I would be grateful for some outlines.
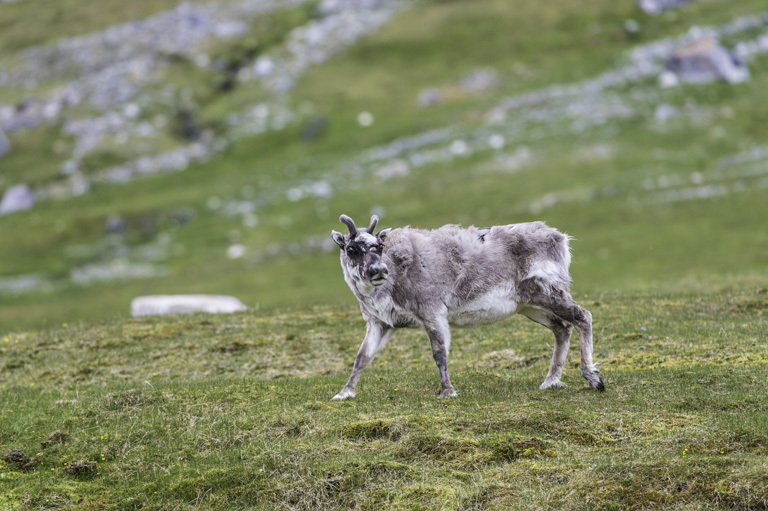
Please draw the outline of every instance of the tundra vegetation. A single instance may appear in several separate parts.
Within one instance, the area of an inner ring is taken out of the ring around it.
[[[164,150],[186,143],[184,126],[229,136],[233,112],[263,113],[261,102],[298,113],[283,129],[245,136],[240,132],[206,163],[122,184],[96,183],[85,196],[44,202],[0,220],[0,509],[451,509],[765,509],[768,505],[766,312],[768,308],[766,167],[768,58],[764,52],[748,58],[749,81],[661,88],[655,75],[599,89],[592,79],[633,64],[631,50],[687,33],[692,26],[718,26],[765,11],[765,0],[701,0],[651,17],[630,0],[461,1],[423,0],[331,59],[309,68],[278,102],[257,82],[231,86],[232,73],[262,54],[281,54],[288,32],[315,19],[315,1],[265,15],[251,35],[212,43],[204,50],[224,67],[201,68],[183,55],[162,55],[167,65],[153,87],[174,89],[168,100],[142,104],[137,122],[165,119],[167,125],[145,144]],[[562,389],[538,390],[552,351],[551,332],[520,317],[453,335],[450,372],[460,398],[436,400],[437,371],[422,332],[404,330],[366,370],[354,401],[328,402],[346,381],[365,325],[342,277],[335,245],[323,246],[341,211],[360,219],[378,213],[389,226],[491,225],[542,220],[575,237],[572,295],[593,314],[594,353],[607,387],[601,394],[584,385],[573,348],[565,365]],[[175,1],[60,1],[41,10],[39,1],[0,3],[0,62],[3,68],[26,49],[156,15],[179,4]],[[62,135],[61,120],[8,135],[12,151],[0,160],[0,190],[24,182],[36,189],[58,181],[76,139]],[[128,305],[134,296],[152,293],[224,293],[239,296],[252,310],[231,316],[128,319]],[[143,154],[142,144],[105,146],[82,159],[86,177]],[[719,42],[730,49],[763,36],[765,25],[724,33]],[[0,86],[0,103],[13,105],[57,86],[42,82],[39,91]],[[103,268],[135,268],[151,270],[102,281]],[[72,118],[97,115],[81,104],[65,113]],[[485,123],[507,113],[498,133]],[[466,87],[485,75],[489,87]]]
[[[20,331],[1,339],[3,362],[0,390],[0,509],[41,509],[391,509],[764,509],[768,501],[768,356],[765,349],[768,291],[741,283],[707,293],[593,293],[573,297],[593,309],[595,344],[607,390],[599,394],[582,382],[578,358],[573,352],[562,375],[567,388],[538,390],[551,354],[551,332],[519,316],[477,330],[455,330],[451,353],[452,382],[462,391],[457,399],[437,400],[436,369],[422,332],[404,329],[367,369],[355,400],[327,401],[343,385],[364,324],[354,307],[317,306],[279,312],[244,312],[229,316],[194,316],[130,319],[62,326],[41,331]]]

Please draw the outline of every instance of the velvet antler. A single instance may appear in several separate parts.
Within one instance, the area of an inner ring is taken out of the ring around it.
[[[368,228],[366,230],[369,234],[373,234],[379,220],[377,215],[372,215],[370,224]]]
[[[355,224],[353,220],[349,216],[342,214],[339,219],[341,223],[345,224],[348,228],[351,239],[354,239],[357,233],[357,229]]]

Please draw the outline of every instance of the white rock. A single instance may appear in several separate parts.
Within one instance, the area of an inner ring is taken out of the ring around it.
[[[498,150],[503,148],[506,142],[505,138],[502,134],[495,133],[490,136],[488,140],[488,144],[489,144],[491,148]]]
[[[228,247],[227,252],[227,257],[234,260],[243,257],[246,251],[246,247],[240,244],[233,244]]]
[[[658,14],[664,10],[680,7],[687,3],[691,2],[693,0],[639,0],[638,5],[644,11],[649,14]]]
[[[67,175],[71,175],[79,170],[79,162],[76,160],[67,160],[62,166],[61,170],[63,174]]]
[[[194,59],[195,65],[200,68],[206,68],[209,66],[211,61],[210,57],[206,54],[202,53],[195,56]]]
[[[261,57],[255,62],[254,69],[256,76],[263,77],[269,76],[273,71],[275,67],[275,63],[270,57],[265,55]]]
[[[152,295],[137,297],[131,301],[131,316],[143,316],[177,314],[190,314],[200,312],[215,314],[230,313],[247,310],[246,306],[235,297],[219,295]]]
[[[453,141],[450,145],[449,150],[453,155],[459,156],[467,154],[469,151],[469,147],[467,143],[463,140],[458,139]]]
[[[674,72],[670,71],[665,71],[660,74],[658,78],[659,82],[659,86],[662,88],[670,88],[679,85],[679,81],[677,76]]]
[[[141,112],[141,108],[135,103],[127,103],[123,109],[123,115],[130,119],[135,119],[139,116]]]
[[[324,199],[330,199],[333,195],[333,189],[331,185],[326,181],[314,181],[310,182],[305,185],[306,193],[307,195]]]
[[[637,21],[633,19],[629,19],[625,21],[624,26],[625,30],[630,33],[635,34],[639,32],[641,27]]]
[[[654,117],[656,121],[662,124],[666,123],[669,120],[679,115],[678,109],[670,105],[666,104],[658,104],[654,112]]]
[[[357,123],[362,127],[368,127],[372,125],[374,121],[374,116],[369,112],[365,111],[359,113],[357,117]]]
[[[388,162],[376,171],[376,175],[383,180],[387,180],[406,176],[410,174],[411,170],[407,162],[401,159],[396,159]]]
[[[25,183],[8,188],[3,196],[2,201],[0,201],[0,215],[10,214],[11,213],[31,209],[35,204],[35,197],[33,192]]]

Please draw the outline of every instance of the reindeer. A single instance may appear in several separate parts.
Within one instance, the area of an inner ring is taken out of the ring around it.
[[[550,329],[556,338],[549,371],[540,389],[559,388],[573,327],[580,337],[581,373],[590,385],[601,392],[605,386],[592,359],[592,314],[575,303],[569,292],[570,238],[542,222],[523,223],[483,228],[448,225],[429,231],[411,228],[386,229],[374,234],[379,219],[374,214],[367,229],[359,231],[350,217],[341,214],[340,221],[348,227],[349,235],[332,230],[332,238],[341,249],[340,258],[345,280],[358,300],[366,326],[366,334],[355,359],[352,372],[346,384],[333,400],[353,398],[361,373],[398,328],[422,328],[428,337],[441,380],[440,398],[458,396],[449,379],[447,364],[451,340],[451,327],[476,327],[496,322],[518,313]]]

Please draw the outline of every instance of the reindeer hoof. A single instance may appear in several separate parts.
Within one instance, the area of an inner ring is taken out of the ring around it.
[[[582,375],[588,382],[592,387],[601,392],[605,390],[604,383],[602,379],[599,375],[597,371],[588,372],[586,371],[582,371]]]
[[[449,397],[458,397],[458,395],[455,390],[451,387],[450,388],[444,389],[440,392],[439,397],[439,399],[441,399]]]
[[[346,391],[343,390],[332,398],[331,400],[333,401],[337,401],[354,398],[356,393],[352,392]]]
[[[558,379],[547,379],[540,385],[539,389],[544,390],[552,388],[560,388],[566,386],[566,384],[562,382]]]
[[[603,392],[605,389],[604,383],[601,377],[598,376],[598,380],[596,385],[593,385],[598,391]]]

